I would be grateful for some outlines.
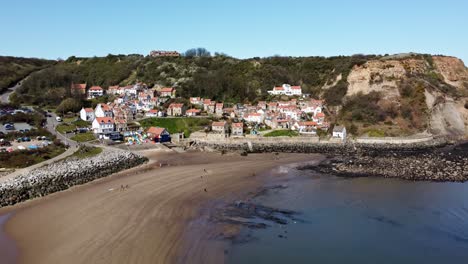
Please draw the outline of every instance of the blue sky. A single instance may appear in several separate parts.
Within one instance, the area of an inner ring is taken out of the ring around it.
[[[174,0],[170,1],[148,0],[74,0],[16,0],[12,1],[2,0],[2,14],[0,18],[0,30],[2,37],[0,48],[0,55],[52,58],[66,58],[72,55],[81,56],[103,56],[109,54],[125,54],[134,53],[145,54],[154,49],[185,51],[193,47],[204,47],[211,51],[223,52],[239,58],[271,56],[271,55],[312,56],[350,55],[359,53],[372,54],[415,52],[457,56],[468,62],[468,1],[400,0],[384,1],[372,0],[290,0],[286,1],[262,0]]]

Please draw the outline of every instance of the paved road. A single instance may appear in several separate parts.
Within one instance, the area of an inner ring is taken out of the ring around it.
[[[24,79],[19,82],[13,87],[8,88],[7,91],[0,95],[0,103],[4,103],[5,104],[9,103],[9,96],[13,93],[20,87],[21,87],[21,83],[26,79]]]

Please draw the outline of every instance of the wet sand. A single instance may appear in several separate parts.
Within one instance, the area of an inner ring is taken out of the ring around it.
[[[312,160],[318,156],[303,154],[279,154],[279,161],[274,154],[259,154],[243,157],[237,154],[222,155],[213,153],[196,153],[179,154],[145,153],[151,160],[148,164],[62,192],[0,210],[0,216],[13,211],[4,228],[9,237],[13,238],[19,251],[19,263],[175,263],[187,252],[193,251],[186,247],[192,243],[197,250],[196,256],[191,263],[223,263],[223,252],[196,245],[198,241],[188,242],[185,234],[190,227],[189,223],[198,217],[202,206],[220,200],[232,200],[258,188],[262,183],[261,177],[254,176],[280,165]],[[121,186],[129,186],[121,191]]]

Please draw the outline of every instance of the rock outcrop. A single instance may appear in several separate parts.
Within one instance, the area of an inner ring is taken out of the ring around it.
[[[420,55],[412,54],[404,56],[397,56],[369,61],[360,66],[354,66],[346,79],[349,84],[346,96],[352,96],[359,93],[368,94],[374,91],[379,92],[386,101],[399,103],[401,98],[400,87],[404,82],[413,85],[415,80],[424,86],[428,111],[426,116],[419,117],[428,121],[428,129],[433,135],[460,138],[468,138],[468,110],[464,106],[468,99],[468,71],[463,62],[455,57]],[[414,82],[409,82],[410,78]]]
[[[20,175],[5,182],[0,185],[0,207],[11,205],[34,198],[44,196],[49,194],[67,189],[75,185],[83,184],[109,175],[116,172],[137,166],[147,161],[147,158],[138,155],[131,152],[115,150],[111,151],[105,150],[100,154],[93,157],[83,159],[71,158],[33,170],[27,174]]]

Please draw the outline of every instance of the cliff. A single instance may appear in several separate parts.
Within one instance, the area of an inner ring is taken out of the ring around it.
[[[377,93],[381,96],[376,103],[384,113],[387,108],[396,112],[384,118],[381,123],[385,123],[415,132],[421,132],[425,130],[437,136],[468,137],[468,110],[465,105],[468,101],[468,71],[463,62],[459,59],[452,57],[423,55],[419,56],[411,55],[406,57],[385,57],[369,61],[362,65],[353,67],[347,78],[348,88],[344,101],[351,98]],[[345,116],[342,120],[347,121]]]

